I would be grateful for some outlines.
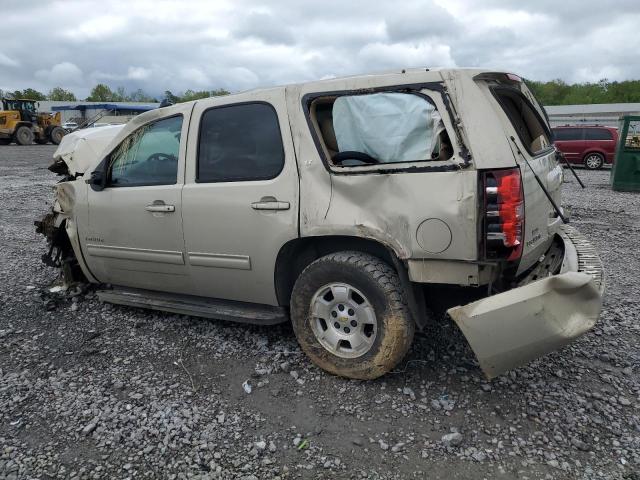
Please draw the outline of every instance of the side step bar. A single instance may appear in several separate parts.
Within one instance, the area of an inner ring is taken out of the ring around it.
[[[289,317],[285,308],[281,307],[214,299],[188,295],[174,294],[140,289],[126,288],[115,288],[98,290],[97,294],[100,301],[135,307],[164,311],[207,318],[261,325],[274,325],[288,321]]]

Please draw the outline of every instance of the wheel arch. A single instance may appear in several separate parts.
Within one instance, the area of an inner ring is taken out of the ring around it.
[[[33,131],[35,132],[33,128],[33,124],[31,122],[23,121],[18,121],[20,122],[16,122],[14,126],[14,135],[19,128],[24,126],[28,128]]]
[[[305,268],[314,261],[323,256],[340,251],[357,251],[370,254],[379,258],[387,263],[397,272],[407,297],[407,302],[413,318],[419,329],[423,328],[427,322],[426,306],[422,289],[416,286],[409,280],[407,267],[392,248],[376,240],[356,236],[340,235],[332,235],[328,236],[316,236],[304,237],[291,240],[282,246],[277,256],[274,272],[274,280],[276,295],[279,305],[288,306],[290,302],[292,290],[296,280]]]
[[[603,161],[606,161],[606,153],[603,149],[595,148],[590,148],[584,152],[582,156],[582,161],[584,162],[588,156],[595,153],[600,155],[603,157]]]

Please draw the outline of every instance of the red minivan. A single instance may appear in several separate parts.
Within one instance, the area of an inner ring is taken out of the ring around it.
[[[552,128],[554,136],[554,144],[565,156],[569,162],[576,164],[581,164],[590,169],[599,169],[605,164],[612,164],[614,160],[615,152],[618,139],[618,132],[616,128],[601,126],[562,126]]]

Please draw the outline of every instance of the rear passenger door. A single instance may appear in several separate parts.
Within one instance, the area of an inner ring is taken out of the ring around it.
[[[208,297],[277,305],[274,277],[276,259],[281,247],[288,241],[298,237],[298,176],[283,90],[269,92],[249,93],[233,99],[210,99],[199,101],[194,108],[189,136],[189,148],[185,185],[182,195],[184,240],[191,279],[199,295]]]

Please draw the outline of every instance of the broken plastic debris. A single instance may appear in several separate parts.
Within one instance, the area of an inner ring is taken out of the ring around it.
[[[51,287],[49,290],[50,293],[55,293],[66,290],[67,289],[66,287],[61,285],[56,285],[58,286]]]
[[[245,382],[243,382],[242,386],[244,390],[247,394],[251,394],[252,390],[252,387],[248,380],[245,380]]]

